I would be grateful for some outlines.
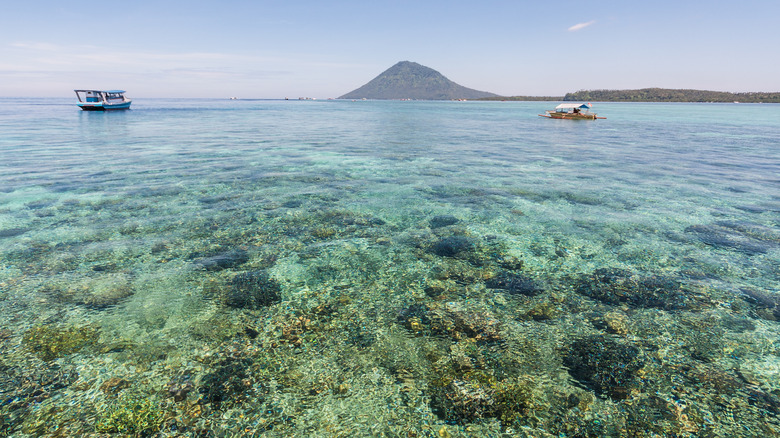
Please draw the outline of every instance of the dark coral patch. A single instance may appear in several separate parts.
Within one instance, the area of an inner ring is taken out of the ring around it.
[[[600,395],[619,400],[627,398],[630,390],[635,384],[636,374],[641,367],[639,359],[639,350],[633,346],[617,342],[607,337],[599,335],[593,335],[574,341],[564,357],[564,364],[568,369],[571,376]]]
[[[469,238],[462,236],[449,236],[441,239],[433,244],[430,249],[432,253],[442,257],[454,257],[473,251],[475,247],[474,242]]]
[[[430,219],[429,222],[430,228],[435,229],[457,224],[460,221],[455,216],[451,215],[437,215]]]
[[[208,271],[217,271],[237,267],[249,260],[249,256],[246,250],[239,249],[235,249],[212,256],[203,258],[197,261],[198,266]]]
[[[721,221],[714,224],[704,225],[694,225],[686,228],[685,232],[692,233],[704,244],[720,249],[734,250],[750,256],[763,254],[780,245],[780,235],[771,229],[760,225],[742,222]]]
[[[200,383],[200,387],[199,391],[202,395],[204,402],[214,404],[218,406],[230,400],[236,400],[240,401],[246,399],[246,394],[252,388],[249,379],[249,370],[252,364],[251,359],[246,358],[228,357],[217,363],[212,372],[203,377]]]
[[[230,288],[224,297],[225,304],[231,307],[253,309],[258,309],[272,305],[281,301],[279,284],[264,271],[252,271],[238,274],[231,281]]]
[[[7,229],[0,229],[0,238],[4,238],[13,237],[26,233],[30,229],[28,228],[11,228]]]
[[[600,268],[576,282],[575,287],[576,292],[603,302],[614,305],[624,303],[634,307],[648,307],[672,310],[690,308],[692,304],[678,281],[664,276],[643,276],[637,275],[628,270],[611,268]]]
[[[485,284],[487,288],[500,290],[511,295],[515,295],[536,296],[544,292],[544,286],[535,279],[519,274],[504,272],[489,280]]]

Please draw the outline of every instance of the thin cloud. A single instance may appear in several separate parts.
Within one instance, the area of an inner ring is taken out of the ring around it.
[[[574,32],[579,31],[583,29],[596,23],[596,22],[597,21],[593,20],[588,22],[580,23],[576,24],[568,28],[569,33],[570,32]]]

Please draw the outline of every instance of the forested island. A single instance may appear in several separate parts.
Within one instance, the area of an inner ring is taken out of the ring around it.
[[[589,101],[612,102],[718,102],[767,103],[780,103],[780,92],[754,92],[736,93],[716,91],[685,89],[646,88],[633,90],[582,90],[561,96],[528,96],[494,97],[484,98],[479,100],[535,101],[545,100],[550,101]]]
[[[401,99],[424,100],[478,100],[501,101],[553,101],[646,102],[717,102],[730,103],[734,102],[755,103],[780,103],[780,92],[753,92],[737,93],[689,89],[648,88],[629,90],[582,90],[561,96],[501,96],[488,92],[476,90],[462,86],[450,80],[434,69],[409,61],[400,61],[361,87],[339,97],[341,99]]]

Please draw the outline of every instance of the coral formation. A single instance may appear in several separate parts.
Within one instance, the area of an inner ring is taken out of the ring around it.
[[[638,349],[631,345],[616,342],[610,338],[600,335],[593,335],[573,341],[564,357],[564,363],[572,377],[591,388],[599,394],[618,400],[627,398],[631,390],[636,384],[636,375],[641,366]]]
[[[662,276],[640,276],[626,269],[600,268],[576,281],[574,286],[577,293],[590,297],[609,304],[619,304],[624,303],[634,307],[650,307],[670,310],[679,309],[691,309],[701,304],[693,294],[686,293],[679,282],[671,278]]]
[[[500,290],[510,295],[523,295],[531,297],[536,296],[544,292],[545,288],[539,281],[524,275],[510,272],[501,272],[501,273],[485,282],[487,288]]]
[[[201,258],[195,264],[200,268],[209,271],[218,271],[231,268],[235,268],[245,263],[249,260],[249,255],[247,251],[243,249],[237,248],[214,255]]]
[[[48,362],[61,357],[81,351],[83,349],[97,344],[99,336],[99,330],[93,326],[83,326],[79,327],[71,326],[58,326],[50,324],[42,324],[34,327],[25,332],[22,339],[22,343],[30,350],[41,359]]]
[[[223,297],[224,303],[231,307],[251,309],[255,310],[275,304],[281,301],[280,290],[279,284],[264,271],[250,271],[236,274],[230,282],[230,286]]]

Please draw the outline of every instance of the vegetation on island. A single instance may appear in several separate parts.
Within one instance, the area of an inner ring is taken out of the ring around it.
[[[686,89],[645,88],[634,90],[583,90],[572,93],[567,93],[564,98],[565,101],[597,101],[620,102],[721,102],[772,103],[780,103],[780,92],[752,92],[736,93],[717,91]]]
[[[631,90],[582,90],[561,96],[516,96],[506,97],[498,96],[478,99],[482,100],[521,101],[588,101],[611,102],[717,102],[730,103],[734,102],[751,103],[780,103],[780,92],[752,92],[736,93],[716,91],[685,89],[644,88]]]

